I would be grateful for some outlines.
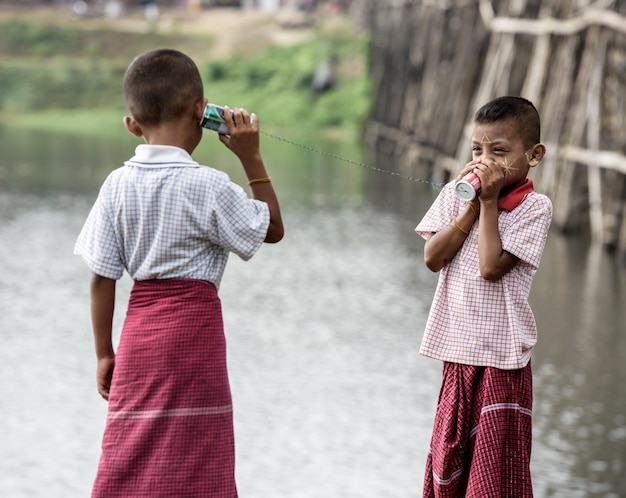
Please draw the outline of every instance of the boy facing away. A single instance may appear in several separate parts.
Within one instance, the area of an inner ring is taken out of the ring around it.
[[[109,404],[101,456],[92,497],[120,497],[235,498],[237,493],[234,477],[234,442],[232,404],[226,362],[226,348],[218,289],[230,251],[247,261],[264,242],[277,242],[284,236],[279,204],[259,151],[259,120],[244,109],[224,110],[229,133],[218,137],[239,159],[247,175],[254,199],[250,198],[222,172],[198,164],[190,157],[204,133],[199,125],[207,101],[199,71],[191,58],[175,50],[160,49],[137,56],[126,70],[123,85],[126,104],[129,114],[123,121],[129,132],[147,142],[137,147],[134,156],[107,177],[74,247],[91,269],[91,313],[97,359],[97,390]],[[126,270],[134,282],[117,353],[111,344],[116,281]]]
[[[519,97],[500,97],[484,105],[475,115],[472,136],[472,159],[462,170],[456,180],[447,184],[416,228],[416,232],[425,239],[424,260],[429,269],[440,274],[420,350],[421,354],[443,361],[443,379],[436,412],[424,484],[424,498],[437,497],[532,497],[530,462],[532,435],[532,376],[530,358],[537,337],[536,324],[527,300],[532,280],[540,262],[552,217],[552,204],[546,196],[534,192],[533,181],[526,174],[544,158],[545,147],[540,141],[540,117],[531,102]],[[455,194],[455,183],[472,170],[480,178],[481,191],[471,202],[464,202]]]

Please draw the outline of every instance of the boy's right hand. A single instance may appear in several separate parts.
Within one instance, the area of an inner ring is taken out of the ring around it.
[[[108,357],[98,359],[97,368],[97,388],[99,393],[104,399],[108,401],[111,382],[112,377],[115,365],[115,356]]]
[[[468,162],[460,172],[456,178],[455,183],[459,181],[467,174],[473,171],[475,167],[480,161],[476,160],[471,160],[473,161]]]
[[[228,129],[228,135],[218,134],[220,141],[238,157],[245,167],[248,161],[259,158],[260,152],[259,122],[255,114],[250,114],[244,109],[236,109],[231,112],[228,106],[224,106],[224,117],[226,125]]]

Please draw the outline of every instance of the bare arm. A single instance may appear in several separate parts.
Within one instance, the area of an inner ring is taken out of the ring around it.
[[[504,179],[502,168],[494,164],[476,164],[475,169],[481,180],[482,189],[479,197],[480,205],[480,213],[478,243],[479,262],[481,275],[485,280],[496,281],[514,268],[520,259],[503,249],[498,224],[498,199]]]
[[[492,199],[487,201],[481,201],[480,220],[479,225],[478,246],[480,270],[482,277],[487,280],[493,281],[497,280],[507,273],[517,265],[520,259],[503,249],[498,226],[498,214],[497,199]]]
[[[225,118],[229,131],[229,135],[219,135],[220,140],[239,158],[249,180],[269,179],[260,151],[259,142],[259,121],[255,114],[250,115],[244,109],[236,110],[232,116],[228,107],[224,107],[225,111]],[[284,229],[278,200],[271,181],[263,181],[261,182],[251,182],[250,186],[252,191],[253,198],[267,203],[270,215],[270,222],[265,240],[269,243],[276,243],[284,237]]]
[[[111,379],[115,362],[115,355],[112,343],[112,328],[115,298],[116,281],[93,273],[90,286],[91,302],[91,315],[97,361],[97,385],[98,391],[104,399],[108,400]]]
[[[469,206],[460,214],[446,227],[433,235],[426,243],[424,249],[424,258],[426,266],[433,272],[438,272],[452,260],[462,246],[470,230],[477,218],[477,209]]]

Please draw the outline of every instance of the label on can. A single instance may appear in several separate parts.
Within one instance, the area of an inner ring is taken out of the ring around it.
[[[463,177],[460,181],[456,183],[455,188],[456,193],[459,198],[465,201],[470,201],[474,199],[480,192],[481,187],[481,183],[479,177],[475,173],[471,172]]]
[[[224,116],[224,108],[220,106],[210,103],[208,103],[205,108],[202,119],[200,121],[199,125],[204,128],[214,131],[220,134],[227,135],[228,133],[228,129],[225,123]]]

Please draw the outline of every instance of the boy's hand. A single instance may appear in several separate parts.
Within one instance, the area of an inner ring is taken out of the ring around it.
[[[497,200],[505,179],[504,171],[501,164],[500,164],[493,159],[482,158],[481,161],[474,165],[474,170],[481,182],[481,190],[478,198],[482,201],[493,199]]]
[[[229,133],[228,135],[218,135],[221,142],[227,147],[245,164],[248,160],[256,158],[259,154],[259,124],[258,119],[255,114],[250,114],[246,109],[236,109],[231,112],[228,106],[224,106],[224,117]]]
[[[505,177],[503,167],[493,159],[482,158],[477,160],[473,160],[466,164],[457,177],[455,181],[457,182],[463,178],[467,173],[474,172],[478,176],[481,182],[481,190],[479,196],[480,200],[487,200],[492,198],[497,199],[504,182]]]
[[[97,388],[99,393],[104,399],[108,401],[111,381],[115,364],[115,356],[110,356],[98,359],[97,368]]]

